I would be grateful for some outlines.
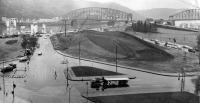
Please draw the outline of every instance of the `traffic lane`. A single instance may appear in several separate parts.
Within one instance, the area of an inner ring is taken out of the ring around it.
[[[140,85],[133,83],[135,84],[127,83],[130,85],[127,87],[113,87],[113,88],[111,87],[107,88],[102,91],[101,86],[98,91],[97,89],[96,91],[96,88],[92,88],[90,87],[90,83],[86,84],[86,82],[78,82],[77,84],[77,82],[72,85],[77,88],[81,94],[87,97],[87,96],[91,97],[96,96],[101,96],[114,95],[131,94],[146,93],[163,92],[167,92],[180,91],[180,89],[178,88],[174,88],[163,85],[153,85],[146,83],[148,84],[142,84],[144,85],[138,84]]]
[[[179,87],[180,89],[180,82],[181,82],[178,77],[170,77],[158,75],[142,72],[128,69],[120,68],[118,66],[117,70],[118,72],[134,76],[136,76],[136,80],[138,81],[142,81],[139,83],[147,82],[151,82],[155,85],[165,85],[171,87],[177,88]],[[111,71],[116,72],[116,68],[115,66],[111,66],[97,63],[85,61],[81,60],[81,65],[84,66],[91,66],[96,67],[102,69]],[[192,78],[195,78],[193,77],[186,77],[185,80],[185,88],[187,91],[194,92],[194,85],[191,81]],[[71,60],[70,58],[69,60]],[[78,61],[77,59],[76,61]]]
[[[28,78],[27,79],[27,84],[25,88],[32,91],[35,91],[37,95],[32,98],[31,100],[36,102],[37,103],[41,101],[42,101],[42,103],[51,103],[56,102],[50,99],[51,97],[52,95],[57,96],[53,99],[55,100],[62,103],[63,101],[61,100],[67,100],[66,96],[63,97],[64,94],[68,94],[66,92],[66,80],[63,71],[65,66],[60,64],[60,59],[63,59],[63,57],[59,55],[61,57],[57,57],[54,52],[50,50],[46,38],[44,41],[40,41],[42,49],[41,47],[40,50],[44,50],[42,56],[37,56],[37,55],[36,51],[32,58],[30,64],[30,71],[29,73],[30,77]],[[86,100],[79,95],[80,96],[74,99],[76,100],[72,102],[79,103]],[[57,72],[57,77],[55,80],[54,75],[55,69]],[[35,77],[31,77],[31,76],[35,74],[36,74]],[[60,94],[63,98],[59,98]],[[29,95],[29,98],[32,97],[32,95]],[[47,88],[47,87],[53,87],[48,89]],[[77,95],[79,94],[75,92],[76,96]],[[45,74],[46,72],[46,77],[44,76]],[[49,102],[48,99],[49,99],[51,100]],[[42,91],[42,95],[40,94]],[[35,65],[36,63],[37,65],[37,66]],[[46,95],[45,96],[45,97],[42,96]],[[41,96],[40,98],[38,97]],[[33,86],[34,84],[34,88]]]

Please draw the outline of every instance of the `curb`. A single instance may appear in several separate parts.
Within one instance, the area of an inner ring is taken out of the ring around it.
[[[15,61],[19,60],[19,58],[14,58],[16,59],[5,60],[4,63]],[[0,61],[0,64],[3,64],[3,61]]]
[[[145,70],[144,70],[136,68],[126,66],[118,65],[117,67],[123,68],[126,69],[134,70],[147,73],[158,75],[162,76],[175,77],[179,77],[178,73],[170,74],[161,73]],[[91,60],[83,58],[80,59],[81,60],[90,61],[91,62],[103,64],[111,66],[116,66],[114,64],[110,63],[103,62],[99,61]],[[62,53],[57,50],[55,50],[58,54],[68,57],[76,59],[78,59],[80,58],[76,57]],[[186,73],[186,77],[189,77],[196,76],[196,74],[189,74],[187,75]]]
[[[98,102],[97,102],[93,100],[92,100],[85,96],[81,94],[82,97],[88,100],[93,102],[94,103],[100,103]]]

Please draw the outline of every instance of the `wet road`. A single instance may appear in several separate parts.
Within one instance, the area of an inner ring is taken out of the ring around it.
[[[16,62],[19,69],[24,70],[25,66],[27,68],[27,72],[23,72],[27,74],[26,78],[6,78],[6,92],[11,93],[12,84],[13,80],[16,83],[17,87],[15,90],[16,96],[31,102],[32,103],[66,103],[69,98],[69,91],[66,86],[66,80],[63,71],[68,65],[60,63],[66,58],[69,62],[69,66],[78,66],[80,62],[76,59],[61,56],[55,52],[48,36],[46,35],[47,39],[43,38],[46,36],[44,36],[39,39],[40,47],[35,52],[31,58],[30,64]],[[168,77],[151,74],[146,73],[122,68],[118,68],[118,72],[135,76],[137,77],[135,80],[131,80],[129,83],[130,86],[125,88],[109,88],[103,91],[97,91],[93,89],[86,85],[86,82],[76,82],[70,81],[70,93],[71,103],[82,103],[87,101],[79,94],[91,96],[113,95],[116,94],[124,94],[150,92],[159,92],[176,91],[180,91],[180,82],[177,77]],[[115,67],[110,66],[102,64],[94,63],[86,61],[81,61],[81,66],[92,66],[104,69],[106,70],[115,71]],[[185,90],[193,93],[194,87],[190,80],[193,77],[186,78]],[[42,55],[38,57],[38,51],[42,51]],[[88,95],[87,92],[87,86],[88,88]],[[0,81],[0,84],[2,84],[2,81]],[[55,71],[56,73],[57,76],[55,76]]]

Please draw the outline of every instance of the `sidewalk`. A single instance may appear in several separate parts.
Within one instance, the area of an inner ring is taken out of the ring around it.
[[[153,71],[143,69],[132,67],[120,65],[118,65],[118,67],[126,69],[129,69],[138,71],[142,72],[149,73],[157,75],[165,76],[172,77],[179,77],[179,74],[178,76],[179,73],[161,73]],[[103,64],[113,66],[115,66],[115,64],[103,62],[99,61],[93,60],[82,58],[81,59],[81,60],[90,61],[91,62]],[[80,59],[77,57],[76,57],[69,55],[63,53],[58,50],[55,50],[58,54],[68,57],[76,59]],[[186,73],[186,76],[195,76],[199,73],[197,72],[194,72],[190,73]]]
[[[1,90],[0,93],[0,103],[31,103],[27,101],[22,99],[15,96],[14,100],[13,98],[13,95],[12,94],[8,94],[8,95],[4,97],[3,92],[3,90]]]

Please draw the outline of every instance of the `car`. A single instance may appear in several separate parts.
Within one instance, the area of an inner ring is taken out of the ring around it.
[[[38,43],[36,47],[39,48],[40,47],[40,43],[39,45]]]
[[[42,55],[42,52],[40,51],[39,50],[38,55]]]
[[[45,37],[44,37],[45,39],[47,38]]]
[[[188,49],[188,52],[195,53],[195,49]]]
[[[28,60],[27,56],[23,56],[25,57],[21,57],[19,60],[19,62],[23,62]]]
[[[12,70],[16,68],[16,64],[12,63],[10,64],[3,67],[5,68],[1,68],[1,72],[14,71]]]

